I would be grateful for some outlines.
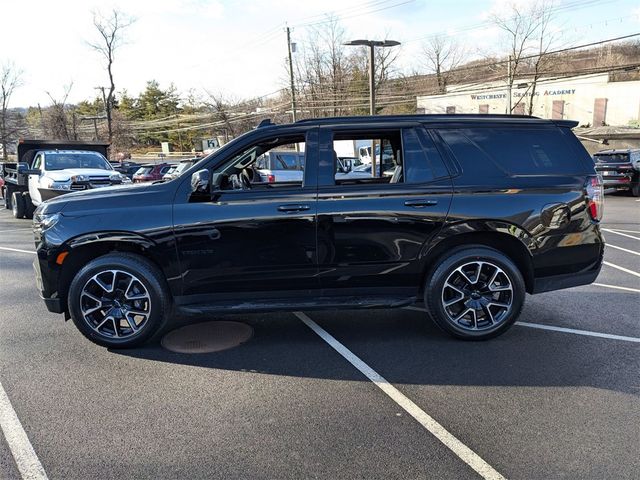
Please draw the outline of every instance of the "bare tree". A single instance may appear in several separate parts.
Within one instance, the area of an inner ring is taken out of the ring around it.
[[[533,114],[534,99],[536,94],[537,85],[541,76],[548,71],[552,61],[551,55],[548,54],[557,39],[550,27],[553,20],[553,0],[543,0],[535,5],[534,15],[537,19],[537,56],[533,58],[532,73],[532,77],[529,88],[529,99],[527,109],[529,115]]]
[[[507,80],[507,86],[510,95],[516,77],[519,73],[524,63],[524,57],[532,51],[532,40],[536,38],[536,34],[539,30],[540,22],[538,11],[537,2],[524,7],[519,3],[511,2],[507,7],[504,13],[491,15],[491,19],[494,24],[504,32],[508,47],[509,56]],[[512,107],[507,106],[507,113],[511,113],[522,100],[525,97],[520,97],[516,103],[512,104],[510,96],[509,97],[509,105]]]
[[[14,139],[17,132],[17,123],[9,108],[9,102],[14,91],[22,85],[22,71],[13,64],[8,62],[3,65],[0,70],[0,143],[3,148],[3,161],[7,162],[8,156],[8,151],[7,147],[9,142]]]
[[[52,139],[65,140],[77,139],[75,131],[73,136],[70,132],[69,129],[66,103],[74,82],[69,83],[71,84],[65,86],[61,100],[56,99],[51,93],[46,92],[52,103],[46,112],[45,131]]]
[[[453,71],[465,61],[466,53],[463,47],[450,37],[444,36],[437,36],[432,38],[424,44],[422,49],[424,58],[424,63],[429,72],[435,74],[437,83],[438,93],[446,93],[446,88],[454,72]]]
[[[114,106],[114,98],[115,86],[113,72],[113,65],[115,58],[115,53],[122,44],[124,30],[132,24],[135,20],[115,8],[107,18],[98,12],[94,12],[93,21],[95,27],[99,34],[98,40],[88,45],[104,57],[109,78],[109,87],[108,92],[105,96],[105,108],[107,120],[108,138],[110,143],[113,138],[112,114]]]

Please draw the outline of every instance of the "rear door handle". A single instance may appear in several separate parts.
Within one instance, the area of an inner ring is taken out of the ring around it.
[[[409,207],[418,208],[422,208],[437,205],[438,201],[436,200],[420,199],[416,199],[414,200],[408,200],[404,202],[404,205]]]
[[[296,212],[306,211],[310,209],[310,205],[298,204],[284,204],[286,205],[281,205],[277,207],[278,211],[287,213]]]

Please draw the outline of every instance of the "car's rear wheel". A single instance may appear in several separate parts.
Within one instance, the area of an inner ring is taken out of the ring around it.
[[[632,196],[636,197],[640,197],[640,182],[633,184],[630,189],[630,192]]]
[[[90,262],[80,270],[71,283],[68,296],[70,314],[73,321],[82,334],[95,343],[106,347],[117,348],[129,348],[143,344],[159,331],[169,314],[171,302],[169,292],[161,272],[157,267],[143,257],[137,255],[112,253],[98,258]]]
[[[25,212],[25,208],[24,199],[21,192],[13,192],[11,199],[11,207],[14,218],[20,219],[24,217]]]
[[[484,340],[498,336],[510,328],[519,316],[524,302],[525,286],[521,273],[511,259],[496,250],[482,246],[461,247],[441,259],[427,277],[424,293],[425,304],[435,323],[452,336],[467,340]]]

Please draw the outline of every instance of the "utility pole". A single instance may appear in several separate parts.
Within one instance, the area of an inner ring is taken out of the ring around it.
[[[292,116],[293,122],[297,122],[296,103],[294,76],[292,58],[292,49],[290,35],[290,29],[287,25],[286,29],[287,37],[288,59],[289,63],[290,83],[292,103]]]
[[[508,98],[507,103],[508,109],[506,113],[510,115],[512,111],[512,82],[513,84],[512,75],[512,57],[513,56],[509,55],[508,60],[508,77],[507,94]]]

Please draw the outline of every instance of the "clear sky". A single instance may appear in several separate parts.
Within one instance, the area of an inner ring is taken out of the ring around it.
[[[92,22],[92,10],[106,12],[115,7],[137,19],[126,32],[127,42],[117,53],[115,75],[117,90],[124,88],[134,95],[143,89],[147,80],[156,79],[164,88],[172,81],[182,93],[192,88],[197,94],[206,90],[242,98],[267,94],[287,84],[284,57],[286,52],[285,22],[293,28],[292,41],[303,42],[308,33],[310,23],[323,21],[327,12],[339,16],[349,38],[391,38],[402,42],[400,66],[407,71],[422,70],[419,57],[422,42],[428,36],[441,33],[452,35],[476,54],[500,51],[499,31],[485,22],[489,13],[504,8],[505,0],[217,0],[2,0],[0,30],[0,64],[10,60],[22,69],[24,86],[13,95],[12,106],[49,105],[48,92],[60,99],[65,85],[74,82],[69,102],[95,97],[94,87],[107,84],[106,72],[99,56],[86,45],[97,37]],[[640,4],[638,0],[556,0],[557,21],[564,43],[580,44],[640,32]]]

